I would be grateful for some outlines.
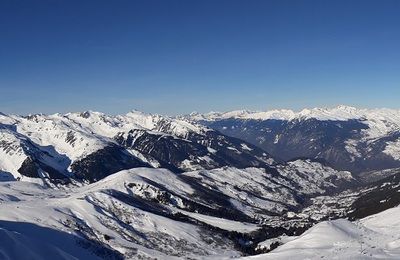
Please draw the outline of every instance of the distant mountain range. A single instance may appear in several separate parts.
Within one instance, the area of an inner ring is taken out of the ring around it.
[[[339,106],[331,109],[323,108],[305,109],[299,112],[295,112],[291,110],[275,110],[263,112],[255,112],[243,110],[221,113],[214,112],[206,114],[193,113],[182,117],[190,121],[200,123],[216,130],[226,135],[242,139],[267,151],[276,158],[287,160],[302,157],[323,159],[333,167],[342,170],[348,170],[356,173],[373,170],[380,170],[389,168],[400,167],[400,110],[386,109],[361,109],[345,106]]]

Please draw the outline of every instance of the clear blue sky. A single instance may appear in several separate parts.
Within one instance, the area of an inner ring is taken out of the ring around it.
[[[288,108],[299,109],[303,107],[328,106],[343,104],[365,107],[400,107],[400,0],[357,1],[345,0],[288,1],[182,0],[140,0],[86,1],[76,0],[1,0],[0,5],[0,111],[7,113],[51,113],[92,109],[110,113],[123,113],[133,109],[164,114],[176,114],[194,111],[205,112],[212,110]]]

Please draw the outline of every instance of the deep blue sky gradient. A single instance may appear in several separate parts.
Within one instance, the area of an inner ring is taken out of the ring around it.
[[[298,109],[305,107],[326,106],[345,104],[363,107],[400,107],[400,1],[394,0],[359,1],[323,0],[310,1],[292,0],[263,1],[208,0],[141,0],[90,1],[66,0],[1,0],[0,5],[0,111],[7,113],[51,113],[92,109],[110,113],[123,113],[133,109],[164,114],[179,114],[194,111],[205,112],[213,110],[289,108]]]

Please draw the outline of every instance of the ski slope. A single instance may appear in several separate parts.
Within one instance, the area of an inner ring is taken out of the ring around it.
[[[396,207],[354,222],[351,222],[345,219],[340,219],[322,222],[316,225],[298,237],[285,237],[279,241],[284,244],[269,253],[260,255],[243,258],[248,260],[267,259],[400,259],[400,207]],[[269,240],[259,245],[266,247],[270,246]]]

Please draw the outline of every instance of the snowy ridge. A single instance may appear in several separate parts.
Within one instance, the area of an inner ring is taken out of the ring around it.
[[[368,138],[371,139],[381,136],[400,129],[400,110],[383,108],[379,109],[360,109],[349,106],[341,105],[333,108],[320,108],[304,109],[298,112],[291,110],[284,109],[280,110],[260,111],[253,111],[241,110],[221,113],[219,112],[213,112],[206,114],[193,113],[182,117],[196,121],[215,121],[227,119],[238,119],[269,120],[283,120],[287,121],[311,119],[315,119],[323,121],[336,121],[359,120],[364,122],[369,125]]]
[[[62,115],[57,114],[49,116],[37,115],[29,116],[25,118],[13,116],[16,122],[16,131],[30,138],[34,142],[42,146],[53,146],[58,153],[65,155],[73,161],[77,160],[107,146],[107,141],[92,135],[85,129],[81,129],[81,126],[75,124]]]
[[[204,114],[199,114],[201,113],[194,112],[188,115],[182,117],[190,119],[196,121],[214,121],[233,118],[238,119],[245,119],[266,120],[270,119],[283,120],[288,120],[295,117],[296,113],[291,110],[272,110],[263,112],[261,111],[237,110],[233,111],[225,112],[212,112]]]
[[[140,129],[144,130],[164,133],[184,138],[188,133],[193,132],[200,134],[210,130],[205,127],[197,124],[191,123],[181,120],[155,114],[144,113],[139,111],[134,110],[124,115],[111,116],[98,112],[92,111],[88,111],[81,113],[70,113],[65,115],[68,119],[72,120],[88,130],[100,136],[105,136],[111,138],[118,134],[120,132],[127,132],[134,129]]]
[[[197,121],[212,121],[235,118],[236,119],[243,119],[266,120],[272,119],[279,120],[291,120],[308,119],[312,118],[320,120],[331,120],[342,121],[354,119],[366,119],[389,120],[389,122],[395,122],[398,126],[400,123],[400,110],[383,108],[379,109],[360,109],[350,106],[340,105],[333,108],[307,108],[300,111],[296,111],[287,109],[263,111],[258,111],[240,110],[225,112],[212,112],[204,114],[200,114],[195,112],[183,117]]]
[[[0,134],[1,146],[5,148],[0,150],[0,158],[3,158],[0,161],[0,170],[5,171],[16,173],[24,161],[26,160],[27,156],[23,148],[23,140],[17,138],[14,133],[7,129],[0,129]],[[20,177],[19,173],[16,177]]]
[[[54,190],[21,182],[15,182],[6,185],[0,184],[1,195],[0,206],[0,235],[3,231],[9,235],[18,232],[22,238],[17,238],[16,242],[34,241],[33,237],[39,237],[45,245],[41,250],[37,244],[25,243],[30,251],[39,253],[38,259],[45,257],[50,252],[47,247],[53,248],[62,255],[66,255],[65,259],[120,259],[127,258],[154,257],[167,258],[184,254],[189,256],[215,254],[239,256],[239,252],[234,249],[231,241],[224,239],[217,232],[213,235],[217,239],[221,239],[222,244],[212,248],[208,246],[210,240],[205,241],[203,236],[211,232],[189,222],[174,220],[172,211],[166,206],[158,205],[152,201],[167,192],[149,183],[162,183],[168,187],[170,192],[176,192],[178,196],[169,198],[171,202],[179,199],[179,194],[188,194],[192,192],[190,186],[177,179],[175,174],[164,170],[142,169],[118,173],[91,185],[69,190]],[[14,250],[3,243],[0,246],[0,251],[7,256],[13,256]],[[29,190],[30,194],[27,201],[19,195],[19,191]],[[218,220],[204,215],[205,222],[213,222]],[[21,223],[31,223],[32,228],[26,230]],[[47,230],[52,230],[53,235],[46,237]],[[200,213],[196,218],[202,218]],[[227,223],[232,226],[235,222]],[[12,200],[18,196],[19,200]]]
[[[383,108],[379,109],[360,109],[349,106],[341,105],[333,108],[320,108],[304,109],[298,112],[291,110],[284,109],[280,110],[272,110],[263,112],[259,111],[253,111],[241,110],[221,113],[217,112],[212,112],[208,114],[200,114],[194,113],[183,117],[196,121],[216,121],[226,119],[242,119],[265,120],[281,120],[290,121],[297,120],[316,119],[322,121],[336,121],[359,120],[366,123],[369,127],[366,138],[369,140],[385,135],[394,131],[400,130],[400,110]]]
[[[47,176],[49,168],[53,171],[58,171],[58,175],[73,176],[93,181],[123,169],[148,165],[150,167],[162,167],[179,171],[216,168],[238,162],[235,166],[258,166],[267,165],[275,161],[263,151],[244,143],[240,145],[238,140],[224,136],[207,127],[186,121],[159,115],[148,114],[133,110],[125,115],[110,116],[99,112],[87,111],[80,113],[74,113],[45,115],[41,114],[22,116],[0,114],[0,155],[0,170],[5,174],[10,174],[15,178],[20,178],[22,174],[31,177]],[[225,152],[230,148],[234,149],[236,154]]]

